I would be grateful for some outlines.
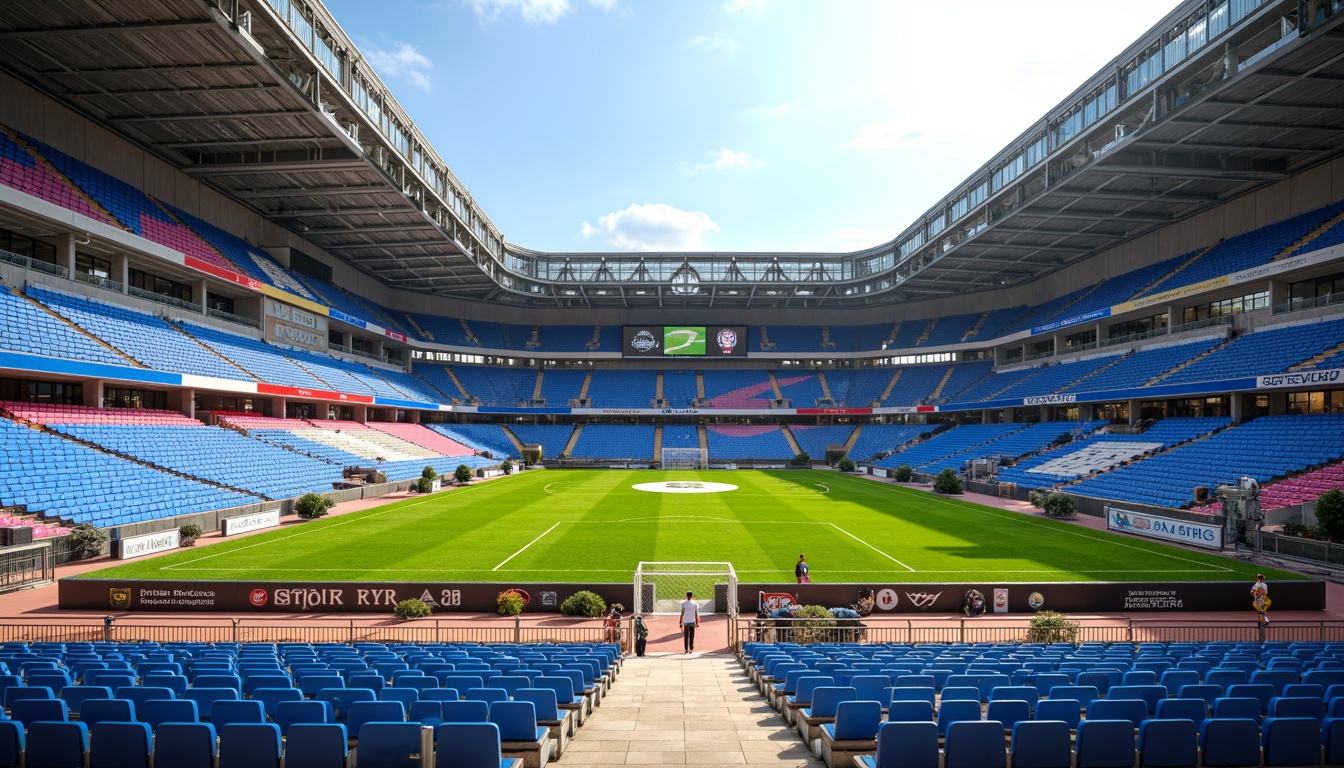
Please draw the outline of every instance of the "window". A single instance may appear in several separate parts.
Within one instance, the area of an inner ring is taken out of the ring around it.
[[[1153,316],[1131,320],[1113,324],[1108,328],[1108,338],[1112,339],[1130,336],[1149,334],[1164,330],[1168,327],[1169,318],[1166,312]]]
[[[168,399],[168,393],[164,391],[129,389],[106,387],[103,394],[103,408],[136,408],[162,410],[169,410]]]
[[[76,253],[76,272],[104,279],[111,279],[111,264],[108,260],[82,253]]]
[[[1199,305],[1185,309],[1183,313],[1183,322],[1189,323],[1268,308],[1270,300],[1269,291],[1226,299]]]
[[[146,291],[166,296],[186,302],[192,302],[193,291],[190,285],[183,284],[136,269],[129,269],[129,284],[133,287]]]

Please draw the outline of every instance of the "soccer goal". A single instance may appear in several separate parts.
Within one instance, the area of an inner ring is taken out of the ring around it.
[[[634,575],[635,613],[677,613],[688,591],[693,592],[695,600],[703,613],[723,612],[734,618],[737,614],[737,578],[731,562],[648,562],[640,561]],[[722,610],[716,610],[716,606],[721,606]]]
[[[709,469],[707,449],[695,448],[683,448],[663,447],[661,461],[662,469]]]

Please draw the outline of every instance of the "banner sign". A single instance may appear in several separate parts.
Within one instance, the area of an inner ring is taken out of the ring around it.
[[[177,529],[138,536],[118,539],[113,543],[114,555],[115,559],[125,560],[175,549],[180,546],[180,535]]]
[[[221,535],[226,537],[249,531],[280,526],[280,510],[273,510],[221,519]]]
[[[328,313],[331,318],[361,328],[368,328],[367,322],[359,318],[349,315],[334,308],[330,308]]]
[[[495,613],[499,592],[513,588],[529,595],[528,612],[558,613],[561,602],[580,590],[594,591],[608,603],[634,604],[632,584],[379,582],[341,582],[193,581],[65,578],[58,581],[58,598],[61,608],[137,611],[214,611],[246,614],[269,613],[320,614],[380,613],[390,616],[393,607],[402,600],[417,598],[431,605],[436,613],[454,612]]]
[[[1326,370],[1311,370],[1261,376],[1256,377],[1256,389],[1262,389],[1307,386],[1318,385],[1332,385],[1338,383],[1344,376],[1344,369],[1330,369]]]
[[[1107,529],[1120,532],[1218,550],[1223,548],[1223,528],[1219,525],[1213,525],[1190,522],[1130,511],[1115,507],[1109,507],[1107,514]]]
[[[1113,313],[1110,307],[1059,320],[1033,327],[1030,332],[1033,335],[1054,331],[1062,328],[1071,326],[1108,317]]]
[[[738,595],[789,592],[802,605],[846,606],[854,603],[861,589],[873,589],[875,597],[873,617],[903,614],[963,615],[966,602],[973,591],[992,598],[992,611],[1013,614],[1033,614],[1043,609],[1068,613],[1186,611],[1243,611],[1250,622],[1254,619],[1248,594],[1249,582],[1230,582],[1081,582],[1047,583],[990,582],[958,583],[743,584],[738,585]],[[1275,610],[1325,610],[1325,582],[1309,580],[1275,581],[1272,585]]]
[[[334,401],[372,404],[376,401],[372,396],[347,394],[322,390],[308,389],[262,383],[257,383],[257,393],[264,394]]]

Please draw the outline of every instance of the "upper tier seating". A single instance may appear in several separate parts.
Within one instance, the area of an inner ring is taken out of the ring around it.
[[[858,369],[834,369],[826,371],[825,374],[833,400],[838,406],[851,407],[869,407],[871,403],[880,400],[896,369],[884,368],[860,368]]]
[[[1220,484],[1233,484],[1239,477],[1248,476],[1264,485],[1275,478],[1333,462],[1344,456],[1344,413],[1313,416],[1268,416],[1225,430],[1205,439],[1188,443],[1113,471],[1068,486],[1069,493],[1179,508],[1192,504],[1194,487],[1216,488]]]
[[[1293,251],[1287,256],[1292,257],[1335,246],[1344,243],[1344,220],[1340,220]]]
[[[849,453],[849,457],[856,462],[866,462],[878,454],[894,450],[915,440],[921,435],[932,431],[936,427],[929,425],[885,425],[876,424],[863,426],[862,431]]]
[[[312,389],[327,390],[332,388],[301,368],[273,347],[260,340],[185,321],[179,321],[177,326],[225,358],[239,366],[258,379],[270,383]]]
[[[531,401],[536,378],[536,370],[524,368],[501,368],[458,365],[450,368],[469,395],[478,399],[482,405],[511,407]],[[435,366],[421,366],[431,368]]]
[[[100,526],[123,525],[166,517],[198,513],[256,503],[257,497],[226,490],[150,468],[53,435],[36,431],[6,419],[0,419],[0,450],[7,459],[0,463],[0,502],[7,505],[26,505],[29,511],[42,513],[49,518],[91,523]],[[50,482],[59,476],[61,483]]]
[[[218,250],[245,274],[296,295],[318,303],[326,303],[272,257],[261,249],[236,236],[182,210],[170,207],[171,211],[198,235]]]
[[[46,165],[37,161],[29,152],[15,143],[5,130],[0,130],[0,184],[12,188],[104,223],[110,220],[64,179],[54,172]]]
[[[1054,441],[1071,435],[1082,436],[1101,428],[1106,422],[1044,422],[1031,425],[1021,430],[967,449],[942,459],[913,468],[923,473],[934,474],[948,468],[960,471],[967,461],[991,457],[1015,458],[1040,451],[1050,446]]]
[[[1206,352],[1224,341],[1223,337],[1210,337],[1182,343],[1143,348],[1124,357],[1096,375],[1081,382],[1075,387],[1070,387],[1069,391],[1102,391],[1142,387],[1148,382],[1177,366]]]
[[[479,346],[467,337],[466,330],[459,319],[433,315],[429,315],[417,313],[410,313],[415,322],[422,330],[431,335],[435,343],[463,347],[474,347]]]
[[[193,427],[202,426],[201,422],[174,411],[127,408],[95,408],[83,406],[33,402],[2,402],[0,407],[18,418],[45,425],[62,424],[93,424],[129,426],[180,426]]]
[[[700,448],[698,428],[692,424],[667,424],[663,426],[662,443],[662,448]]]
[[[541,396],[550,407],[569,407],[571,400],[579,399],[584,381],[587,376],[587,371],[579,369],[546,369],[542,376]]]
[[[238,268],[188,228],[180,223],[139,189],[79,161],[29,137],[20,135],[22,139],[35,148],[55,167],[132,232],[145,238],[217,267],[235,272]]]
[[[595,407],[608,408],[649,408],[656,396],[657,371],[648,370],[616,370],[604,368],[593,368],[588,393],[588,397]]]
[[[814,373],[799,374],[780,371],[775,374],[777,383],[785,400],[791,400],[794,408],[811,408],[816,406],[817,401],[825,397],[818,375]]]
[[[875,462],[877,466],[893,468],[905,465],[915,468],[934,462],[1023,429],[1024,425],[1018,424],[972,424],[954,427],[923,442],[912,445],[886,458]]]
[[[984,313],[970,313],[940,317],[930,331],[926,329],[927,337],[918,342],[917,346],[922,347],[958,344],[962,343],[966,335],[980,323]]]
[[[576,458],[587,458],[630,459],[651,460],[654,456],[655,427],[648,425],[611,425],[591,424],[584,426],[576,443],[572,455]]]
[[[774,396],[773,389],[766,372],[759,370],[707,370],[702,373],[706,400],[711,408],[768,408],[773,404]]]
[[[471,454],[471,449],[421,425],[372,422],[366,425],[349,422],[332,422],[249,418],[241,419],[226,415],[225,422],[240,426],[246,423],[249,436],[325,462],[339,468],[354,466],[378,468],[393,481],[419,477],[425,466],[431,466],[440,474],[450,475],[460,463],[474,468],[495,463]]]
[[[789,429],[802,450],[814,460],[822,460],[826,454],[826,448],[830,445],[842,445],[848,440],[854,429],[853,425],[790,425]]]
[[[779,427],[774,425],[708,425],[706,429],[708,440],[709,456],[712,460],[727,459],[752,459],[773,460],[777,459],[790,460],[794,457],[794,453]]]
[[[555,458],[564,452],[575,427],[568,425],[510,425],[509,428],[523,446],[536,444],[542,446],[542,454],[544,458]]]
[[[765,335],[772,347],[768,350],[763,347],[759,327],[750,329],[754,334],[753,343],[750,349],[777,352],[815,352],[823,350],[822,327],[817,325],[797,326],[779,325],[781,326],[766,326]]]
[[[1116,434],[1105,432],[1094,434],[1055,449],[1024,460],[1014,466],[1000,469],[997,478],[1000,483],[1015,483],[1023,487],[1037,487],[1068,482],[1091,473],[1108,470],[1125,461],[1200,437],[1229,425],[1230,419],[1216,417],[1164,419],[1155,423],[1142,433],[1134,435]]]
[[[425,425],[385,422],[369,422],[367,426],[374,430],[387,434],[445,457],[471,456],[474,452],[470,447],[430,429]]]
[[[1338,345],[1344,336],[1344,318],[1331,320],[1320,320],[1286,326],[1280,326],[1244,335],[1234,340],[1225,347],[1182,369],[1169,374],[1160,380],[1161,384],[1210,381],[1282,372]]]
[[[999,337],[1008,334],[1010,327],[1015,327],[1020,319],[1031,309],[1026,304],[1003,309],[993,310],[987,313],[979,329],[966,341],[982,341]]]
[[[1027,367],[993,374],[982,379],[958,392],[950,386],[945,387],[941,402],[968,403],[999,399],[1001,393],[1039,373],[1043,369]]]
[[[1344,210],[1344,202],[1338,202],[1226,239],[1213,247],[1194,263],[1147,291],[1143,295],[1157,294],[1175,288],[1234,273],[1266,263],[1290,245]]]
[[[29,295],[74,324],[93,334],[142,363],[155,369],[246,381],[254,380],[247,373],[191,339],[161,317],[83,297],[65,294],[30,285],[27,291]]]
[[[1095,285],[1089,285],[1030,308],[1026,313],[1021,315],[1004,327],[1005,334],[1010,334],[1030,329],[1054,319],[1063,319],[1078,314],[1081,308],[1075,305],[1087,294],[1094,289]]]
[[[944,403],[953,400],[956,395],[988,376],[992,371],[992,361],[985,360],[958,364],[953,365],[951,374],[943,388],[936,398],[936,402]],[[888,404],[894,404],[894,398],[888,398]]]
[[[995,399],[1042,395],[1074,389],[1080,380],[1088,378],[1103,368],[1117,361],[1120,354],[1113,354],[1102,357],[1097,357],[1086,360],[1066,361],[1035,369],[1035,374],[1010,386],[995,395]]]
[[[0,335],[0,348],[29,354],[127,366],[132,364],[127,359],[110,351],[85,335],[16,294],[6,285],[0,282],[0,321],[6,332]]]
[[[931,319],[914,319],[902,322],[893,341],[886,346],[895,349],[913,348],[928,329]]]
[[[698,396],[697,393],[696,372],[688,370],[668,370],[663,372],[663,395],[669,408],[687,408],[693,405]]]
[[[477,451],[485,451],[495,458],[517,457],[518,452],[500,425],[492,424],[428,424],[429,428],[455,441],[468,446]]]
[[[404,393],[406,397],[417,401],[433,403],[448,402],[448,395],[441,391],[419,376],[413,373],[407,373],[402,370],[368,366],[376,375],[390,384],[398,391]]]

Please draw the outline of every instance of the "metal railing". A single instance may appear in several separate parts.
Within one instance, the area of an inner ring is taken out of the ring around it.
[[[1344,293],[1333,293],[1324,296],[1307,299],[1298,299],[1275,305],[1272,309],[1272,314],[1277,315],[1344,303]]]
[[[1344,545],[1292,536],[1284,535],[1266,531],[1261,532],[1263,552],[1336,565],[1344,565]]]
[[[869,617],[849,626],[820,626],[829,622],[812,619],[761,619],[754,617],[731,619],[730,644],[735,651],[745,643],[850,643],[873,644],[968,643],[1004,643],[1029,642],[1030,618],[904,619]],[[1173,619],[1078,620],[1076,642],[1136,643],[1147,642],[1260,642],[1268,641],[1333,642],[1344,640],[1344,621],[1275,621],[1262,629],[1249,609],[1245,620],[1204,621]]]
[[[68,270],[62,266],[41,261],[25,256],[0,249],[0,261],[11,263],[32,270],[46,273],[65,279],[69,278]]]
[[[22,546],[7,547],[0,551],[0,594],[50,583],[55,579],[55,564],[50,544],[44,543],[36,543]]]
[[[0,618],[0,642],[84,642],[100,640],[114,642],[150,641],[169,642],[354,643],[358,642],[409,643],[467,642],[488,644],[511,643],[582,643],[606,642],[610,635],[599,618],[577,626],[526,626],[519,620],[472,623],[443,619],[402,621],[388,618],[339,620],[291,621],[263,618],[199,619],[174,617],[171,621],[164,619],[85,617],[57,622],[26,617]]]
[[[260,323],[254,319],[234,314],[221,310],[213,308],[208,308],[206,314],[210,317],[254,328],[260,328]]]

